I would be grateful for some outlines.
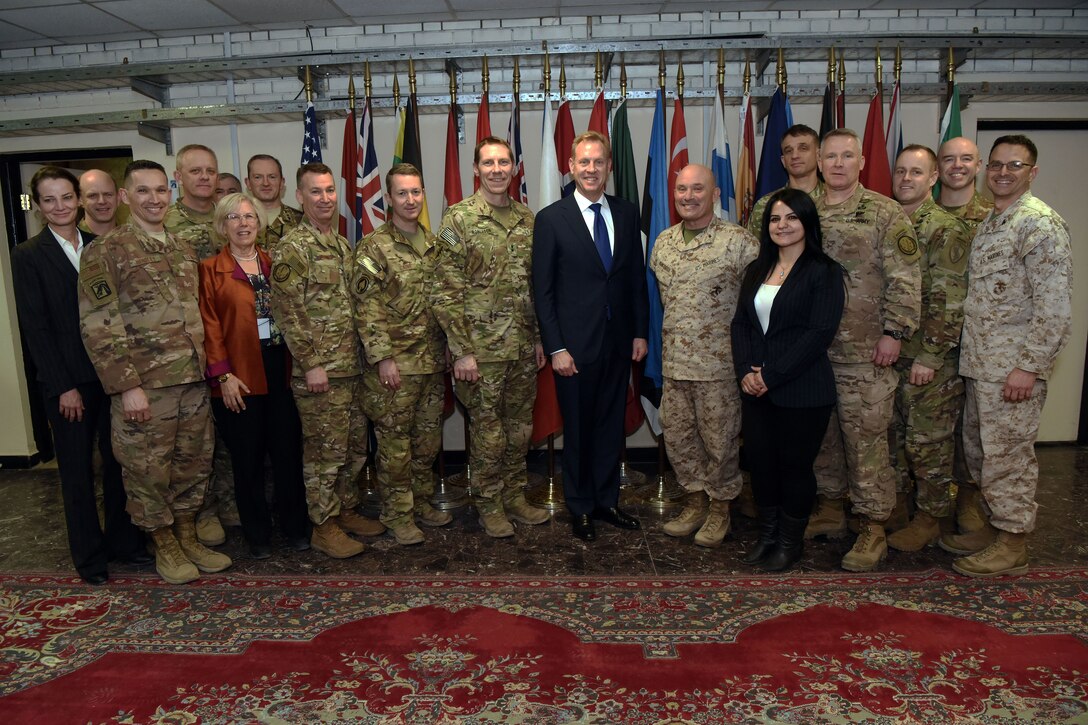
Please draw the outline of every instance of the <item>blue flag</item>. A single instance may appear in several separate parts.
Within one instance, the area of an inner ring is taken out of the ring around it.
[[[668,186],[669,150],[666,142],[664,89],[658,88],[650,138],[642,215],[642,228],[647,240],[647,263],[650,258],[656,238],[669,226],[670,213],[669,209],[670,195]],[[648,353],[645,362],[644,377],[650,379],[658,392],[662,387],[662,336],[663,308],[660,298],[656,277],[647,265],[646,271],[649,299],[649,328]]]
[[[301,165],[313,162],[322,162],[320,139],[317,126],[316,114],[313,102],[309,101],[304,112],[304,133],[301,157]]]
[[[716,183],[720,191],[720,200],[715,209],[716,216],[737,223],[737,211],[731,155],[725,123],[721,96],[716,94],[712,103],[713,107],[710,130],[710,147],[707,154],[707,166],[712,169]]]
[[[788,175],[781,161],[781,138],[792,124],[792,113],[789,102],[782,90],[778,87],[772,97],[769,113],[765,121],[764,139],[757,176],[755,196],[756,200],[787,185]]]

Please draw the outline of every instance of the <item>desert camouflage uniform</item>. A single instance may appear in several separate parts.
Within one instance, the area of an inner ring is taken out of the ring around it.
[[[789,187],[783,187],[761,197],[755,204],[750,215],[747,226],[748,231],[758,240],[762,232],[762,219],[766,205],[772,195]],[[823,181],[818,181],[816,187],[808,194],[814,201],[822,197],[825,190]]]
[[[963,406],[963,382],[958,372],[959,340],[963,317],[963,302],[966,295],[966,274],[973,233],[965,222],[941,208],[928,196],[910,216],[922,251],[922,314],[920,327],[910,340],[904,342],[896,366],[899,382],[890,442],[899,475],[900,491],[910,491],[912,480],[917,486],[917,507],[935,517],[940,518],[952,513],[952,493],[955,426]],[[913,362],[935,370],[933,381],[921,387],[908,382]]]
[[[185,205],[179,198],[168,209],[163,222],[165,228],[173,234],[177,234],[186,229],[193,227],[205,225],[211,227],[214,215],[214,210],[207,213],[201,213]]]
[[[355,437],[367,435],[361,404],[361,353],[355,331],[349,287],[351,251],[347,241],[333,230],[323,235],[306,219],[270,251],[273,262],[271,285],[273,314],[294,359],[291,384],[303,430],[303,470],[309,519],[317,526],[346,509],[353,509],[361,502],[356,480],[365,462],[365,448],[351,444]],[[315,394],[307,389],[305,373],[320,366],[328,376],[329,391]]]
[[[667,451],[680,482],[689,492],[704,491],[711,500],[730,501],[739,494],[742,483],[738,459],[741,424],[741,402],[734,372],[729,332],[746,266],[758,255],[758,242],[741,227],[714,217],[707,228],[686,242],[682,223],[664,230],[655,243],[649,263],[656,276],[664,309],[662,332],[662,383],[661,420]]]
[[[946,211],[953,215],[962,219],[969,225],[970,230],[973,234],[978,226],[994,207],[993,201],[985,198],[976,190],[970,201],[964,205],[953,207],[939,205]]]
[[[441,298],[439,266],[449,246],[424,229],[427,249],[421,257],[402,232],[389,221],[359,242],[356,248],[352,284],[358,334],[362,341],[368,365],[364,373],[365,409],[374,424],[378,442],[377,461],[378,486],[382,497],[381,522],[391,529],[410,523],[415,510],[431,499],[434,487],[432,466],[441,444],[441,420],[444,395],[443,372],[446,368],[444,329],[449,329],[451,317]],[[392,358],[397,365],[401,381],[401,389],[394,391],[382,385],[378,372],[378,362]]]
[[[302,212],[286,205],[281,205],[279,214],[274,220],[270,219],[268,225],[259,235],[256,243],[268,252],[281,241],[285,236],[302,222],[303,218]]]
[[[814,467],[819,494],[832,499],[844,495],[846,478],[855,512],[876,522],[886,521],[895,503],[895,475],[890,464],[887,433],[891,420],[898,378],[893,367],[881,368],[872,363],[872,353],[884,330],[901,331],[905,340],[918,328],[921,302],[920,252],[912,225],[898,203],[858,185],[850,198],[840,204],[828,205],[826,196],[815,200],[822,227],[825,251],[847,270],[847,303],[829,355],[835,373],[838,401]]]
[[[965,303],[960,371],[967,383],[967,402],[964,419],[964,450],[970,472],[979,481],[992,526],[1013,533],[1032,532],[1035,523],[1038,468],[1034,448],[1049,378],[1056,358],[1070,336],[1072,312],[1071,294],[1072,260],[1068,225],[1056,212],[1028,191],[1000,214],[993,213],[978,226],[969,267],[968,295]],[[1008,404],[1001,397],[1006,377],[1015,367],[1038,375],[1030,400]]]
[[[442,220],[438,243],[448,246],[440,267],[442,292],[451,317],[449,345],[454,360],[473,353],[481,378],[475,383],[459,381],[454,384],[457,396],[470,412],[470,445],[474,500],[482,514],[497,510],[499,495],[507,503],[519,496],[526,481],[526,456],[530,443],[537,374],[535,347],[540,338],[531,294],[530,274],[534,215],[525,205],[513,200],[504,214],[496,214],[479,192],[447,209]]]
[[[211,223],[184,227],[178,231],[174,232],[178,238],[189,244],[201,261],[217,254],[226,243],[213,229]]]
[[[111,395],[111,425],[113,450],[122,467],[129,512],[135,524],[147,531],[171,525],[176,514],[194,513],[201,507],[210,474],[212,451],[212,423],[208,389],[204,381],[204,329],[198,306],[198,265],[192,250],[168,232],[160,241],[132,223],[117,228],[85,249],[81,259],[80,292],[81,331],[87,351],[106,392]],[[151,420],[143,422],[126,421],[122,405],[122,392],[141,386],[149,399]]]

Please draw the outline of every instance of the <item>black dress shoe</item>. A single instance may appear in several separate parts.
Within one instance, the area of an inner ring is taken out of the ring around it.
[[[618,528],[630,530],[637,530],[641,528],[639,520],[627,514],[617,507],[603,508],[597,509],[594,513],[594,518],[604,521]]]
[[[594,524],[591,516],[587,514],[577,515],[573,516],[572,527],[574,536],[585,541],[595,541],[597,537]]]
[[[120,560],[123,564],[137,566],[141,566],[151,564],[155,562],[155,558],[144,549],[139,549],[131,553],[122,556]]]
[[[263,560],[271,558],[272,554],[269,546],[262,544],[249,544],[249,550],[251,558],[257,560]]]
[[[288,538],[287,546],[291,551],[302,552],[309,550],[311,548],[310,539],[308,536],[301,535]]]
[[[80,575],[86,583],[93,585],[104,585],[108,580],[108,575],[105,573],[97,573],[93,574]]]

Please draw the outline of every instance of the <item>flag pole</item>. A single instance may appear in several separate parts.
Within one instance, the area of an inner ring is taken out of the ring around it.
[[[838,57],[838,97],[836,101],[838,108],[838,128],[846,127],[845,111],[846,97],[846,76],[844,56],[843,52],[839,50]]]

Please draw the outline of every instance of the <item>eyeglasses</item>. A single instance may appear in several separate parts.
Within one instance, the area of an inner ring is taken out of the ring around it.
[[[228,213],[225,218],[230,222],[237,222],[241,220],[248,222],[256,223],[258,220],[258,216],[253,213],[246,213],[242,214],[236,213]]]
[[[1007,168],[1011,172],[1017,172],[1023,169],[1032,167],[1034,164],[1016,160],[1007,162],[991,161],[985,167],[990,171],[995,172],[999,172]]]

